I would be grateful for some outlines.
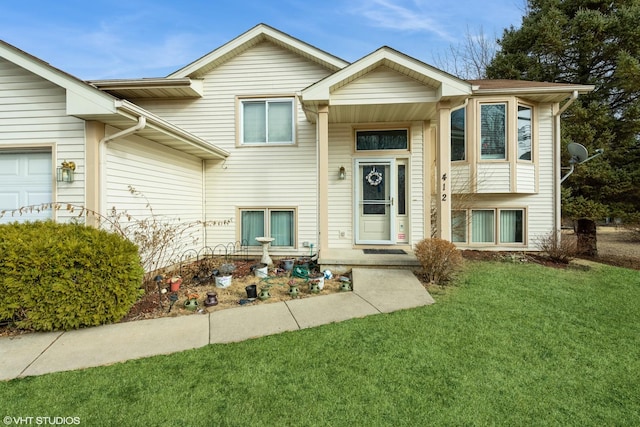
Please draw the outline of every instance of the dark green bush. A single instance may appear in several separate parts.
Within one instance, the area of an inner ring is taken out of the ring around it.
[[[423,269],[422,273],[429,282],[443,286],[452,279],[453,275],[463,264],[463,259],[461,254],[453,243],[439,238],[430,238],[420,241],[415,245],[414,252]]]
[[[47,222],[0,224],[0,320],[11,320],[21,329],[48,331],[53,330],[65,330],[116,322],[123,318],[140,295],[143,273],[137,248],[134,244],[118,235],[80,224],[66,224]]]

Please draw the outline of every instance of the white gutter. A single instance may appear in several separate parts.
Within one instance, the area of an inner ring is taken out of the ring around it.
[[[131,127],[118,132],[114,134],[103,137],[98,143],[99,159],[99,167],[100,181],[99,190],[100,198],[99,196],[100,203],[98,211],[101,215],[106,215],[107,192],[106,167],[106,145],[110,142],[133,134],[143,129],[146,125],[146,117],[139,115],[137,124]]]

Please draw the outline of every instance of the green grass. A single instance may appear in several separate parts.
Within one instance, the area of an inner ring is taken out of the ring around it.
[[[498,425],[519,426],[546,425],[640,425],[640,272],[604,266],[586,272],[504,263],[469,263],[456,287],[436,297],[437,305],[355,320],[227,345],[213,345],[195,350],[80,371],[51,374],[0,383],[0,416],[80,416],[81,425],[113,426],[206,425],[322,425],[333,426]]]

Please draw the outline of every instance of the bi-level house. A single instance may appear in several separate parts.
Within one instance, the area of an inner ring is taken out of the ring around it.
[[[231,224],[201,231],[205,245],[241,241],[257,247],[256,236],[272,236],[271,253],[277,255],[309,254],[310,249],[326,261],[363,248],[410,248],[424,237],[437,236],[453,241],[461,248],[496,250],[537,250],[536,239],[560,229],[560,115],[579,95],[593,90],[593,86],[500,80],[465,81],[386,46],[350,63],[262,23],[165,78],[83,82],[10,45],[0,43],[0,210],[53,201],[81,205],[102,213],[113,207],[144,215],[147,199],[156,213],[185,220],[232,220]],[[44,216],[64,220],[73,214],[63,210],[19,216],[21,220]],[[62,162],[74,162],[73,181],[64,173]],[[131,195],[129,185],[145,195],[146,201]]]

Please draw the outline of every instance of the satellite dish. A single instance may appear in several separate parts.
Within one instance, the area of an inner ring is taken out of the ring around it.
[[[569,171],[561,178],[560,183],[561,183],[573,173],[576,164],[583,163],[601,155],[604,153],[604,149],[596,149],[595,152],[597,153],[590,157],[589,157],[587,149],[581,144],[572,142],[568,144],[567,148],[571,156],[569,163],[570,164],[569,168],[562,168],[565,169],[569,169]]]
[[[574,142],[568,144],[567,148],[571,156],[570,162],[575,163],[583,163],[588,157],[588,152],[586,148],[582,145],[578,143],[572,143]]]

